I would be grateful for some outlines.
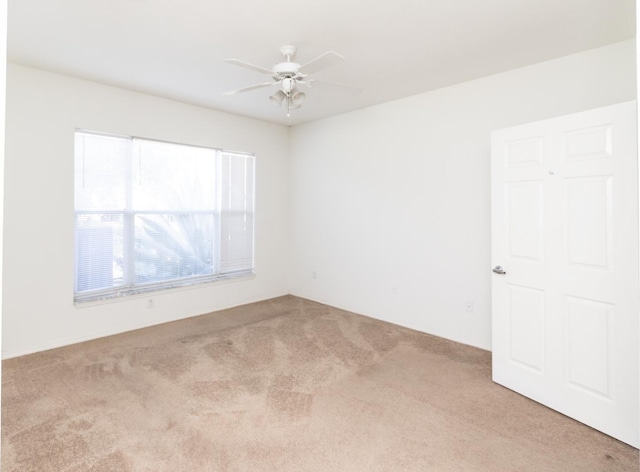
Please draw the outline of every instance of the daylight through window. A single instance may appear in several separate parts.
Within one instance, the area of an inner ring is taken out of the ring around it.
[[[75,302],[109,298],[251,274],[253,270],[254,184],[254,155],[135,138],[110,136],[86,132],[75,133]]]

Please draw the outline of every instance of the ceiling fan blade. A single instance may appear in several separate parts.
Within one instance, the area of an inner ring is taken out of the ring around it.
[[[345,59],[344,57],[337,53],[332,51],[329,51],[315,58],[301,66],[299,70],[305,74],[311,74],[321,70],[329,67]]]
[[[226,59],[225,62],[261,73],[271,75],[273,75],[273,71],[258,65],[255,65],[238,59],[232,58],[230,59]]]
[[[222,95],[233,95],[239,93],[250,91],[252,90],[270,86],[275,84],[278,82],[266,82],[264,83],[257,84],[250,86],[246,87],[235,90],[228,92],[226,92]]]
[[[357,87],[331,82],[320,80],[310,80],[306,82],[307,87],[312,87],[316,84],[323,86],[335,87],[343,89],[347,91],[353,95],[357,95],[361,93],[363,89]]]

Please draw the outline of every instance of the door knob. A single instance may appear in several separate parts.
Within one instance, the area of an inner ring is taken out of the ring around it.
[[[505,275],[506,273],[503,268],[502,266],[498,265],[492,269],[494,273],[502,275]]]

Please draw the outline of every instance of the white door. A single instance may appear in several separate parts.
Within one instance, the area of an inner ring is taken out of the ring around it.
[[[638,264],[638,204],[636,122],[635,101],[497,131],[492,134],[492,306],[493,380],[581,422],[634,446],[639,447]]]

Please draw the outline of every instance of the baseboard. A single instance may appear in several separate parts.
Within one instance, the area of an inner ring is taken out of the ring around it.
[[[24,349],[8,350],[2,350],[2,360],[18,357],[67,346],[83,342],[90,341],[106,337],[155,326],[182,320],[198,316],[209,313],[221,311],[241,306],[273,299],[288,295],[290,293],[284,293],[265,297],[258,297],[255,299],[250,299],[241,303],[226,305],[201,313],[187,315],[167,320],[157,323],[142,323],[125,329],[102,331],[77,337],[60,339],[51,342],[33,346]]]
[[[438,337],[464,345],[491,352],[491,348],[489,347],[483,346],[466,341],[447,336],[437,332],[426,331],[415,326],[397,323],[397,321],[372,315],[370,314],[362,313],[356,309],[348,306],[336,304],[318,298],[295,294],[291,293],[290,295],[318,303],[326,305],[356,314],[377,320],[389,323],[423,333]]]

